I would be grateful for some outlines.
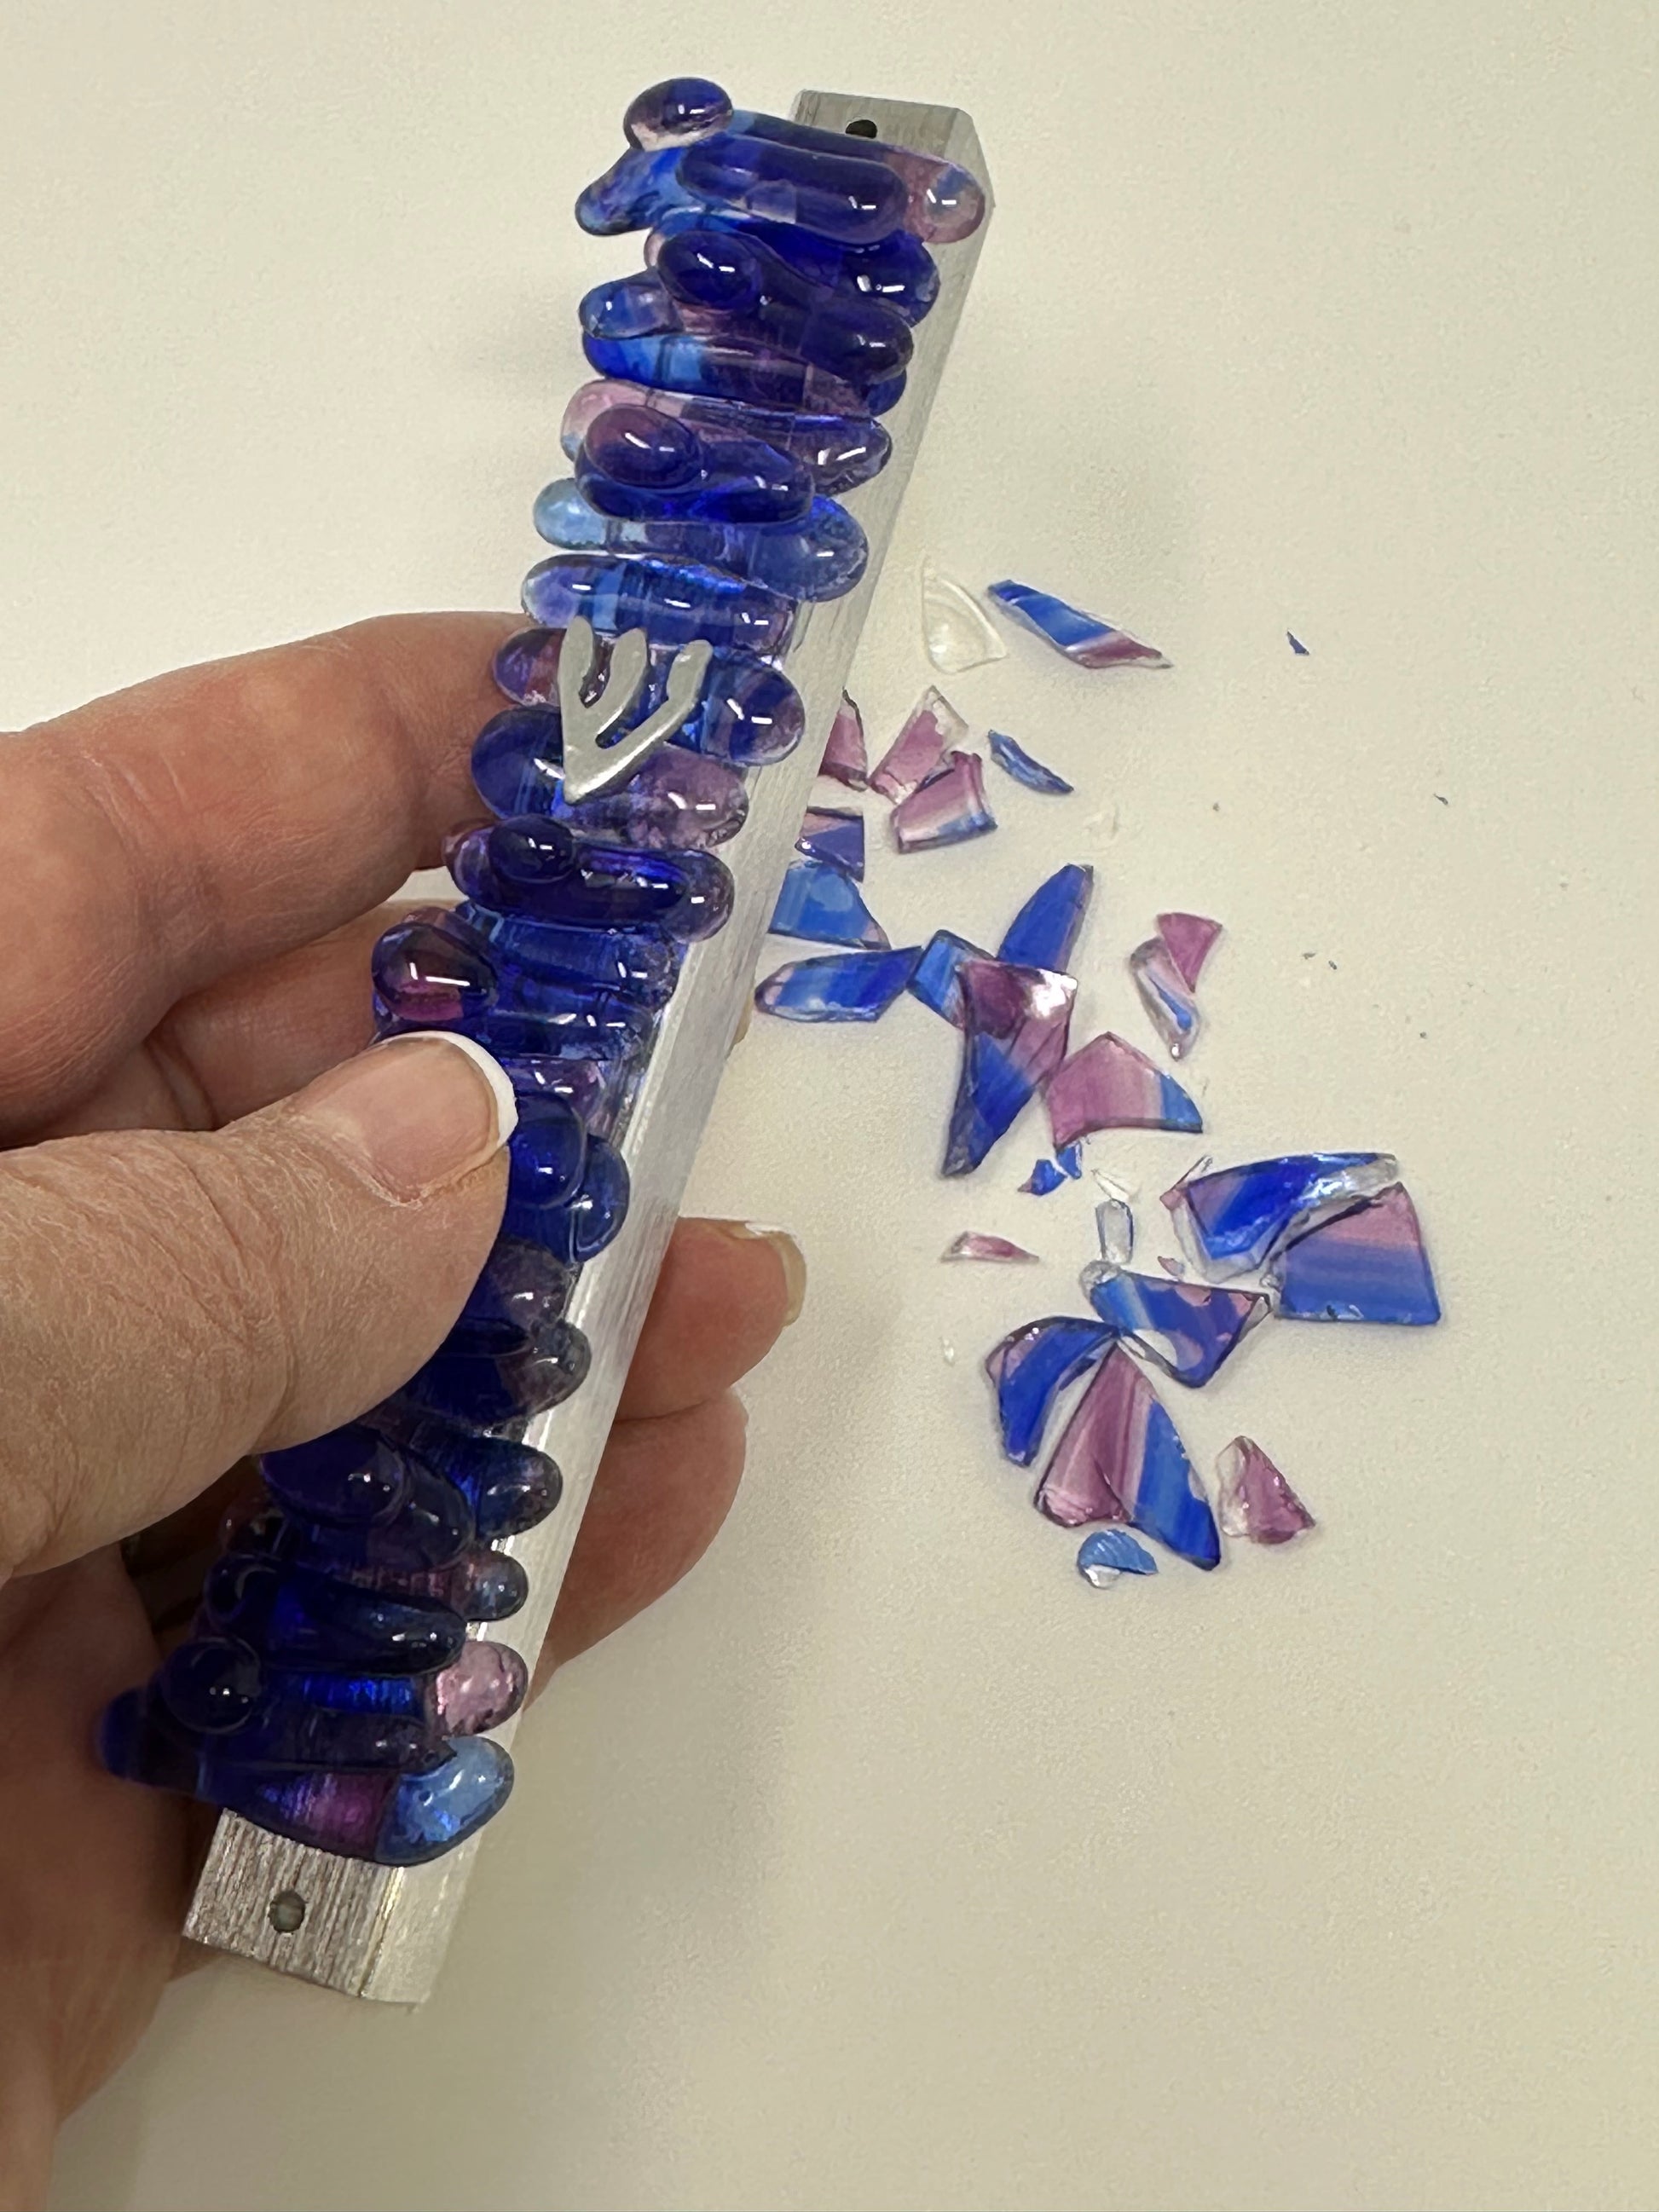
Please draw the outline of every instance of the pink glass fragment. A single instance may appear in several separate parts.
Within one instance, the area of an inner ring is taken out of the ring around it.
[[[1056,1073],[1048,1086],[1048,1103],[1054,1144],[1057,1149],[1087,1133],[1108,1128],[1129,1127],[1197,1132],[1203,1127],[1198,1106],[1181,1085],[1121,1036],[1107,1031],[1079,1048]]]
[[[1219,1564],[1221,1545],[1212,1514],[1176,1431],[1140,1367],[1121,1346],[1111,1351],[1079,1400],[1049,1460],[1034,1501],[1044,1516],[1067,1528],[1094,1522],[1128,1522],[1203,1569]]]
[[[528,1684],[527,1670],[522,1656],[508,1646],[484,1638],[468,1638],[455,1661],[435,1677],[434,1686],[438,1723],[446,1736],[477,1734],[498,1726],[520,1708]]]
[[[1281,1545],[1316,1525],[1313,1517],[1267,1455],[1251,1439],[1241,1434],[1224,1448],[1218,1458],[1218,1507],[1221,1529],[1228,1536],[1269,1545]]]
[[[1185,1261],[1170,1255],[1158,1255],[1158,1264],[1167,1275],[1178,1281],[1185,1279],[1189,1271]]]
[[[895,802],[905,798],[942,765],[946,750],[957,745],[968,733],[968,723],[934,686],[925,691],[869,780],[871,786]]]
[[[1181,912],[1169,912],[1157,915],[1157,927],[1174,965],[1189,989],[1194,989],[1208,954],[1222,932],[1222,924],[1206,917]]]
[[[976,959],[962,962],[958,972],[963,1012],[963,1054],[942,1172],[950,1176],[968,1172],[981,1162],[1037,1089],[1064,1060],[1076,979],[1048,970],[994,960]]]
[[[902,854],[958,844],[996,829],[997,824],[984,796],[982,761],[978,755],[953,750],[946,757],[945,765],[896,805],[890,818],[895,842]]]
[[[843,692],[820,765],[820,773],[856,789],[866,788],[869,781],[866,739],[860,710],[849,696]]]
[[[965,1231],[958,1235],[940,1256],[945,1261],[963,1261],[1040,1263],[1038,1255],[1009,1240],[988,1232]]]

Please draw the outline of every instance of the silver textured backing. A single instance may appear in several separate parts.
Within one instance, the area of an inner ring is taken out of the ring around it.
[[[505,1545],[527,1568],[531,1594],[520,1613],[483,1632],[535,1658],[558,1593],[681,1198],[752,982],[781,877],[788,861],[988,225],[991,189],[973,123],[958,109],[807,91],[794,102],[793,119],[834,131],[867,119],[883,141],[957,161],[986,186],[987,219],[969,240],[934,249],[942,277],[937,306],[919,325],[904,398],[884,420],[894,442],[887,468],[845,498],[869,538],[870,565],[858,588],[840,600],[802,607],[784,665],[806,707],[806,735],[794,756],[754,775],[749,820],[722,853],[735,878],[734,911],[720,934],[690,949],[621,1140],[632,1179],[631,1206],[616,1242],[582,1270],[568,1312],[593,1348],[591,1373],[572,1400],[529,1425],[527,1437],[556,1458],[566,1480],[562,1504],[547,1522]],[[425,1868],[386,1869],[290,1843],[230,1814],[221,1814],[185,1928],[192,1939],[356,1996],[397,2002],[417,2002],[433,1987],[483,1834]],[[270,1908],[285,1893],[300,1900],[304,1915],[293,1932],[279,1932]],[[495,1733],[504,1742],[514,1733],[512,1721]]]

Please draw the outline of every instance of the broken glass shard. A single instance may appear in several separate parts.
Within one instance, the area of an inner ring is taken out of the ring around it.
[[[1034,1499],[1038,1510],[1061,1526],[1127,1522],[1202,1568],[1213,1568],[1220,1560],[1220,1541],[1213,1516],[1176,1431],[1139,1365],[1120,1346],[1114,1347],[1081,1397],[1052,1454]]]
[[[871,786],[895,802],[905,798],[942,766],[946,750],[957,746],[969,732],[966,721],[935,687],[930,687],[921,698],[870,778]]]
[[[1101,1358],[1115,1337],[1112,1329],[1087,1317],[1060,1316],[1033,1321],[1012,1332],[988,1353],[983,1365],[995,1391],[998,1419],[1004,1455],[1017,1465],[1030,1467],[1039,1453],[1048,1417],[1059,1395]]]
[[[1036,1161],[1026,1181],[1018,1187],[1021,1192],[1039,1195],[1048,1195],[1064,1186],[1066,1177],[1055,1161],[1044,1158]]]
[[[1129,1204],[1119,1198],[1106,1198],[1098,1202],[1095,1209],[1096,1225],[1103,1262],[1112,1267],[1127,1267],[1132,1256],[1133,1240],[1133,1219]]]
[[[785,874],[769,927],[772,933],[827,943],[885,949],[890,942],[884,932],[869,912],[854,882],[840,869],[826,862],[803,859],[792,864]]]
[[[1080,1180],[1083,1173],[1083,1149],[1079,1141],[1061,1146],[1056,1152],[1056,1162],[1064,1175],[1071,1180]]]
[[[1145,1010],[1172,1057],[1180,1060],[1191,1049],[1201,1026],[1195,1000],[1162,937],[1154,936],[1136,947],[1129,957],[1128,966]]]
[[[1194,1170],[1165,1195],[1165,1201],[1184,1230],[1184,1239],[1210,1272],[1225,1277],[1260,1267],[1291,1235],[1305,1232],[1399,1182],[1398,1162],[1377,1152],[1285,1156],[1201,1174]]]
[[[1035,759],[1009,735],[993,730],[988,738],[992,759],[1012,777],[1031,790],[1048,794],[1066,795],[1073,793],[1075,787],[1057,773]]]
[[[866,788],[869,781],[865,734],[860,710],[849,696],[843,692],[820,765],[820,773],[856,789]]]
[[[1294,655],[1307,657],[1310,650],[1294,634],[1287,630],[1286,637]]]
[[[963,1054],[942,1171],[946,1176],[963,1175],[980,1164],[1030,1099],[1064,1058],[1071,1012],[1078,985],[1073,977],[999,961],[968,961],[959,969],[963,1001]]]
[[[994,830],[997,825],[984,797],[981,759],[975,754],[953,750],[946,757],[945,765],[895,806],[890,819],[895,842],[902,854],[958,844]]]
[[[942,672],[954,674],[1006,657],[1006,648],[981,608],[964,586],[939,570],[931,558],[924,558],[920,575],[923,636],[929,659]]]
[[[1157,915],[1158,929],[1176,969],[1189,989],[1195,989],[1204,963],[1222,931],[1222,925],[1209,918],[1182,912],[1168,912]]]
[[[1024,626],[1040,635],[1078,665],[1095,671],[1127,665],[1161,670],[1171,665],[1160,652],[1100,619],[1033,587],[1011,580],[989,586],[989,594]]]
[[[1267,1276],[1278,1294],[1280,1317],[1424,1326],[1439,1322],[1441,1310],[1415,1208],[1404,1187],[1399,1187],[1292,1239],[1273,1261]]]
[[[997,950],[999,960],[1058,971],[1065,970],[1087,912],[1094,873],[1090,866],[1069,863],[1040,884],[1017,915]]]
[[[761,1012],[796,1022],[871,1022],[880,1017],[906,988],[920,955],[920,947],[890,950],[854,951],[791,962],[767,976],[755,991],[755,1004]]]
[[[1158,1257],[1158,1264],[1167,1275],[1177,1280],[1184,1280],[1189,1271],[1184,1261],[1171,1255],[1161,1254]]]
[[[925,948],[908,986],[913,994],[927,1007],[959,1029],[962,1024],[962,1004],[959,970],[965,961],[988,961],[991,956],[951,932],[939,931],[935,933]]]
[[[1132,1336],[1164,1371],[1188,1387],[1199,1387],[1209,1380],[1251,1327],[1265,1316],[1272,1303],[1266,1295],[1126,1273],[1103,1262],[1092,1263],[1083,1271],[1082,1287],[1097,1313],[1122,1335]]]
[[[828,862],[854,879],[861,881],[865,872],[865,827],[862,815],[848,810],[813,807],[807,810],[795,849],[811,860]]]
[[[1077,1555],[1077,1571],[1093,1588],[1107,1588],[1122,1575],[1146,1576],[1158,1573],[1156,1559],[1132,1536],[1120,1527],[1098,1529],[1085,1538]]]
[[[945,1261],[963,1261],[1039,1263],[1039,1256],[1008,1239],[987,1232],[966,1230],[959,1234],[940,1256]]]
[[[1221,1529],[1228,1536],[1269,1545],[1281,1545],[1316,1525],[1313,1517],[1267,1455],[1251,1439],[1241,1434],[1224,1448],[1218,1458],[1218,1510]]]
[[[1054,1142],[1060,1147],[1092,1132],[1117,1127],[1195,1132],[1203,1127],[1200,1109],[1182,1085],[1116,1034],[1107,1032],[1090,1041],[1072,1054],[1051,1079],[1047,1099]]]

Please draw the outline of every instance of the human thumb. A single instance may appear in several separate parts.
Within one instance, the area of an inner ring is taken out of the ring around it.
[[[209,1135],[139,1131],[78,1136],[0,1156],[0,1382],[7,1417],[0,1440],[0,1574],[54,1565],[140,1528],[186,1502],[240,1456],[310,1437],[363,1411],[404,1382],[448,1332],[483,1263],[501,1222],[506,1185],[505,1145],[517,1118],[507,1076],[481,1048],[447,1033],[422,1032],[385,1042],[334,1068],[294,1097]]]

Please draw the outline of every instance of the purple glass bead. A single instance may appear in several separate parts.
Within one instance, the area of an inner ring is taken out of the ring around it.
[[[598,378],[580,386],[567,407],[561,431],[562,447],[573,460],[578,455],[588,427],[605,410],[623,404],[669,415],[721,436],[753,438],[799,460],[811,473],[815,491],[823,495],[838,495],[878,474],[890,455],[890,436],[865,413],[818,415],[774,410]]]
[[[471,761],[473,781],[486,804],[502,817],[536,812],[552,815],[586,838],[631,844],[647,850],[674,850],[716,845],[736,835],[746,817],[749,802],[740,777],[726,764],[678,746],[665,746],[647,758],[621,790],[568,805],[562,791],[562,745],[560,717],[552,707],[512,709],[488,722],[475,743]]]
[[[209,1571],[203,1591],[203,1614],[214,1627],[248,1643],[274,1662],[303,1665],[336,1665],[368,1674],[417,1674],[450,1663],[463,1640],[462,1624],[446,1607],[422,1601],[400,1601],[354,1586],[310,1568],[232,1553],[221,1558]]]
[[[749,338],[799,357],[863,392],[904,372],[913,352],[909,326],[897,313],[878,301],[850,300],[811,282],[757,237],[729,230],[692,228],[666,237],[656,257],[656,271],[668,292],[678,301],[719,314],[718,332]]]
[[[562,1477],[557,1464],[546,1454],[524,1443],[480,1433],[435,1416],[399,1420],[398,1431],[405,1449],[421,1457],[459,1490],[471,1505],[479,1538],[489,1543],[516,1534],[538,1524],[555,1510],[562,1496]],[[391,1411],[380,1418],[394,1419]]]
[[[905,188],[904,226],[920,240],[951,244],[971,235],[985,217],[983,187],[960,166],[861,136],[855,140],[860,155],[884,165]],[[749,112],[736,112],[732,117],[730,131],[830,157],[845,156],[848,135]]]
[[[848,512],[833,501],[816,500],[804,522],[757,526],[670,516],[653,520],[621,520],[595,510],[570,478],[545,486],[534,504],[534,527],[545,540],[568,550],[642,553],[698,564],[757,583],[792,599],[813,602],[842,597],[856,585],[867,565],[868,546],[862,529]]]
[[[890,234],[886,239],[864,246],[839,244],[794,226],[754,220],[710,210],[683,209],[667,212],[645,241],[647,265],[655,266],[665,240],[691,228],[729,230],[763,245],[816,286],[853,298],[881,302],[913,325],[923,319],[937,301],[939,283],[937,265],[920,240],[903,229]]]
[[[605,515],[628,520],[680,519],[768,526],[797,520],[807,514],[814,495],[813,477],[804,463],[755,439],[719,436],[658,410],[624,404],[606,410],[590,425],[575,459],[574,481],[589,504]]]
[[[805,726],[804,709],[793,685],[781,672],[748,653],[729,649],[714,653],[697,707],[676,736],[676,745],[743,765],[764,764],[787,757],[799,742]],[[564,631],[538,627],[517,633],[499,649],[493,666],[496,683],[507,696],[520,705],[557,707],[557,668]],[[654,709],[665,696],[668,671],[677,647],[653,646],[650,669],[634,715],[638,720]]]
[[[445,1343],[403,1388],[402,1399],[468,1425],[488,1428],[530,1417],[565,1401],[582,1384],[591,1364],[591,1351],[584,1334],[566,1321],[549,1324],[512,1350],[483,1352]],[[520,1229],[530,1217],[527,1210],[514,1211],[510,1203],[507,1218]]]
[[[409,1470],[398,1453],[374,1428],[350,1423],[307,1443],[264,1455],[259,1468],[267,1487],[281,1504],[309,1519],[354,1528],[391,1518],[408,1499]]]
[[[763,587],[700,568],[655,559],[598,554],[558,555],[533,567],[524,581],[525,611],[538,622],[562,630],[578,615],[586,617],[600,635],[612,636],[641,627],[657,646],[675,647],[701,637],[717,649],[734,648],[764,657],[783,653],[792,633],[795,611],[791,603]]]
[[[264,1692],[264,1678],[258,1655],[246,1644],[222,1637],[191,1638],[167,1656],[156,1678],[156,1690],[168,1711],[183,1728],[215,1735],[240,1728],[253,1714]]]
[[[573,1111],[553,1101],[526,1101],[520,1105],[518,1124],[509,1141],[507,1210],[532,1213],[566,1203],[580,1185],[586,1161],[588,1140],[585,1125]]]
[[[451,873],[467,898],[488,908],[579,927],[609,928],[654,927],[689,941],[711,935],[724,925],[732,909],[732,879],[711,854],[690,852],[672,855],[577,842],[562,824],[538,816],[520,816],[465,835],[450,857]]]
[[[396,924],[382,934],[373,951],[372,970],[377,1012],[416,1027],[453,1026],[484,1012],[495,998],[495,976],[487,953],[453,927],[447,915],[439,920],[421,915]]]
[[[520,1708],[529,1686],[529,1671],[521,1656],[508,1646],[486,1639],[469,1639],[457,1660],[434,1677],[432,1686],[437,1726],[447,1738],[467,1737],[498,1727]]]
[[[630,144],[649,149],[681,144],[726,128],[732,117],[732,101],[721,88],[709,81],[690,76],[665,80],[635,97],[623,118],[623,131]]]
[[[635,276],[599,289],[583,301],[584,354],[601,375],[706,398],[728,400],[759,409],[820,414],[853,414],[864,407],[875,416],[889,411],[902,395],[905,379],[900,374],[864,389],[775,348],[720,332],[717,318],[686,308],[676,319],[676,326],[647,333],[617,330],[616,325],[644,318],[647,301],[666,297],[650,289],[655,280]]]

